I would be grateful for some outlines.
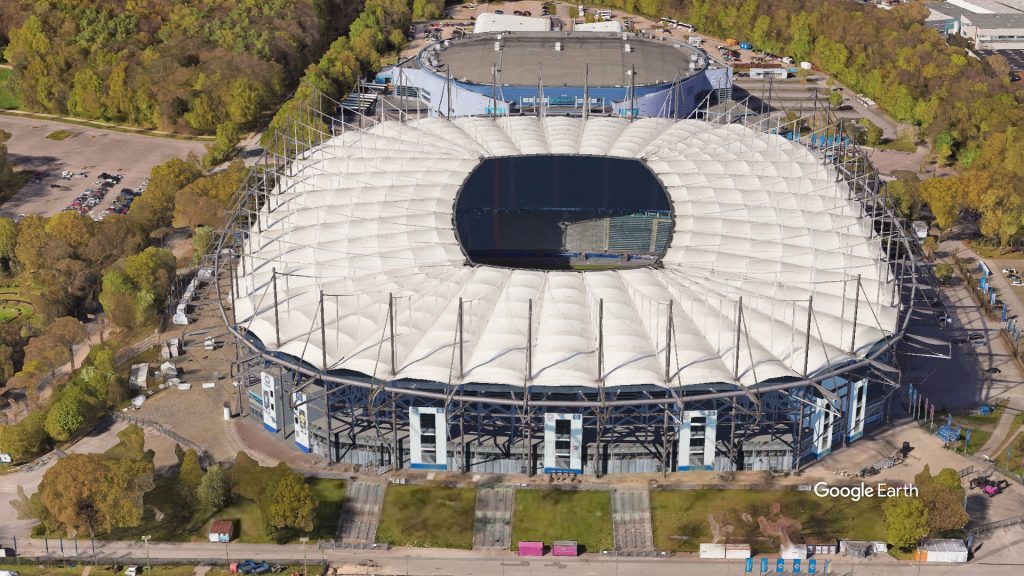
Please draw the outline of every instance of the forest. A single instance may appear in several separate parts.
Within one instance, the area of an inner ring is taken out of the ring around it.
[[[6,0],[0,3],[0,44],[4,57],[13,67],[13,85],[23,108],[33,111],[109,121],[182,133],[212,134],[225,119],[239,126],[250,125],[284,98],[309,63],[316,60],[333,40],[343,34],[361,7],[359,0]]]

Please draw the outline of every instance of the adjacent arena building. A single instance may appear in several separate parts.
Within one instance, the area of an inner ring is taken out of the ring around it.
[[[388,120],[359,128],[341,125],[302,144],[290,138],[316,129],[301,125],[285,136],[294,156],[268,156],[237,209],[217,255],[228,275],[220,290],[225,321],[240,343],[236,377],[242,409],[285,441],[338,462],[381,467],[483,472],[592,474],[747,469],[790,471],[852,441],[885,420],[898,382],[892,351],[901,338],[914,302],[907,237],[884,213],[875,176],[857,149],[821,127],[814,149],[772,119],[749,125],[663,118],[571,117],[539,115]]]
[[[638,38],[634,35],[599,32],[504,32],[474,34],[465,38],[432,44],[415,56],[379,74],[376,81],[392,83],[400,95],[417,97],[428,104],[431,115],[448,117],[473,115],[533,113],[542,106],[553,113],[579,114],[589,101],[589,112],[630,117],[653,117],[686,118],[709,99],[715,102],[728,100],[731,89],[731,69],[719,66],[700,49],[678,40],[662,41]]]

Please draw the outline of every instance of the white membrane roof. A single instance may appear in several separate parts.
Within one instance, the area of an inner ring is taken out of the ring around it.
[[[823,372],[863,355],[895,328],[897,316],[879,240],[831,166],[799,144],[738,125],[715,125],[693,120],[590,118],[473,118],[389,121],[363,132],[348,132],[306,152],[272,192],[248,237],[235,305],[235,319],[266,345],[322,369],[325,348],[328,369],[347,369],[378,378],[553,387],[726,384],[749,386],[774,378],[803,376],[805,359],[810,373]],[[641,159],[662,182],[672,199],[675,221],[673,239],[659,267],[587,272],[522,270],[467,264],[452,225],[453,204],[462,183],[483,157],[531,154],[589,154]],[[603,363],[599,362],[599,306],[603,299]],[[809,343],[807,337],[808,299],[814,295]],[[272,283],[276,269],[278,308],[276,321]],[[459,335],[459,301],[463,302],[461,347]],[[389,301],[393,302],[394,340],[389,319]]]

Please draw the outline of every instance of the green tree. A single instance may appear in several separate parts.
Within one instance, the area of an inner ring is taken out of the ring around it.
[[[154,168],[151,172],[151,181],[145,193],[136,199],[132,204],[128,216],[145,236],[171,224],[174,211],[174,201],[178,191],[201,176],[202,172],[198,165],[189,161],[174,158]]]
[[[928,511],[928,523],[929,533],[934,536],[940,536],[947,532],[962,529],[967,523],[969,518],[964,508],[965,491],[962,485],[959,474],[956,470],[949,468],[942,469],[936,476],[932,476],[927,464],[923,471],[915,476],[915,484],[919,491],[921,501],[923,501]]]
[[[87,415],[86,406],[90,400],[76,387],[68,387],[48,410],[45,423],[46,432],[55,440],[62,442],[67,440],[74,434],[79,431],[86,422]]]
[[[118,265],[108,270],[103,277],[99,300],[114,323],[124,327],[139,327],[156,321],[174,277],[176,261],[173,255],[169,250],[151,247],[138,254],[126,258]]]
[[[239,451],[236,456],[235,460],[229,471],[229,477],[232,493],[237,496],[256,502],[263,491],[261,467],[257,462],[244,451]]]
[[[204,226],[200,226],[195,229],[192,236],[193,252],[193,262],[198,263],[200,259],[209,249],[214,239],[213,231],[210,227]]]
[[[12,219],[0,217],[0,264],[2,264],[3,270],[10,270],[16,261],[16,250],[18,234],[18,225]]]
[[[215,511],[219,510],[226,504],[228,493],[227,481],[224,472],[218,465],[214,465],[207,470],[199,486],[197,494],[199,503],[202,509],[208,511]]]
[[[863,143],[868,146],[878,146],[882,141],[884,132],[881,127],[878,126],[865,118],[861,118],[860,123],[864,128],[863,137]]]
[[[194,506],[197,502],[197,492],[202,481],[203,477],[203,471],[201,467],[198,454],[191,448],[186,451],[178,472],[178,480],[177,484],[179,493],[182,498]]]
[[[43,453],[49,446],[49,437],[45,429],[45,423],[47,415],[45,411],[39,410],[32,412],[16,425],[0,426],[0,450],[9,454],[15,462],[24,462]]]
[[[928,236],[922,243],[922,250],[926,256],[929,260],[933,258],[936,251],[938,247],[938,243],[937,239],[933,236]]]
[[[228,111],[231,121],[237,125],[246,125],[256,120],[263,105],[266,97],[265,91],[262,86],[249,80],[248,78],[243,77],[236,80],[231,86],[231,95],[228,105]]]
[[[929,512],[924,502],[919,498],[904,496],[889,498],[883,503],[884,522],[887,530],[887,541],[892,545],[905,550],[914,546],[929,533]]]
[[[227,160],[233,153],[240,140],[240,133],[237,125],[233,122],[225,122],[217,125],[215,141],[212,145],[207,145],[207,152],[202,159],[205,166],[210,167],[216,166]]]
[[[941,262],[936,264],[934,269],[935,275],[938,281],[943,284],[947,283],[953,277],[953,269],[951,265],[945,262]]]
[[[839,91],[832,91],[829,95],[829,103],[833,108],[837,108],[842,105],[843,101],[843,94]]]
[[[309,486],[301,475],[294,472],[290,472],[281,476],[278,480],[268,486],[263,497],[264,519],[270,527],[277,530],[292,528],[307,531],[312,530],[316,501]]]

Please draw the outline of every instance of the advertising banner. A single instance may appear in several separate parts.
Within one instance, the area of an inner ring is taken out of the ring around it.
[[[437,407],[418,407],[414,406],[409,408],[410,426],[409,446],[410,452],[410,467],[414,469],[447,470],[447,429],[446,414],[443,408]]]
[[[296,406],[293,411],[295,444],[306,453],[310,452],[311,448],[308,417],[308,406],[305,402],[306,398],[305,394],[301,392],[294,392],[293,397]]]
[[[263,419],[264,427],[268,430],[275,433],[278,431],[276,404],[276,381],[274,377],[266,372],[261,372],[261,384],[263,403]]]
[[[544,432],[544,473],[582,473],[582,415],[569,413],[546,413],[545,417]]]

